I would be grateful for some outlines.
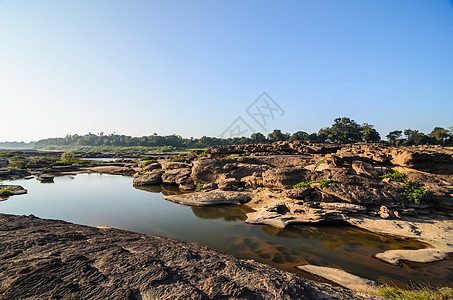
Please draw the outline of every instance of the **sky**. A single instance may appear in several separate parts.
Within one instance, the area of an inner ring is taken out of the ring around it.
[[[310,133],[331,125],[336,117],[349,117],[357,122],[373,124],[383,137],[393,130],[417,129],[428,134],[435,126],[453,127],[453,0],[299,0],[295,1],[243,0],[192,1],[180,0],[145,1],[85,0],[22,0],[0,0],[0,141],[30,141],[69,134],[114,133],[136,136],[177,134],[188,137],[235,135],[236,130],[247,136],[256,131],[266,133],[276,128],[291,133],[301,130]]]

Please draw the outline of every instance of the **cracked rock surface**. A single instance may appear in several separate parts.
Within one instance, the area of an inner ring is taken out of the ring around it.
[[[166,238],[114,229],[97,228],[73,224],[57,220],[40,219],[33,216],[19,216],[0,214],[0,299],[34,299],[38,298],[85,299],[254,299],[378,299],[378,297],[310,281],[293,274],[253,261],[245,261],[198,244],[178,241]]]

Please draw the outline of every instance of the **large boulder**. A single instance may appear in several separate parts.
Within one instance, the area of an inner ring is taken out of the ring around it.
[[[235,204],[233,205],[244,203],[250,201],[251,197],[249,192],[223,191],[215,190],[214,191],[202,192],[191,193],[178,195],[164,196],[163,198],[170,201],[186,205],[195,206],[209,206],[218,205]]]
[[[263,186],[274,189],[288,189],[301,182],[313,181],[317,179],[318,174],[310,171],[302,167],[287,167],[283,168],[278,168],[270,169],[263,173]]]
[[[133,185],[139,186],[146,185],[154,185],[159,184],[162,182],[161,177],[162,177],[162,173],[160,172],[152,172],[150,173],[146,173],[142,175],[140,175],[133,180]]]
[[[253,299],[375,299],[379,297],[361,294],[342,288],[314,282],[288,272],[250,260],[242,260],[198,244],[110,228],[104,229],[73,224],[56,220],[46,220],[33,217],[6,215],[0,214],[0,256],[2,260],[0,294],[0,299]]]
[[[399,206],[400,204],[400,194],[384,190],[377,189],[354,185],[347,185],[340,183],[331,183],[326,187],[322,188],[322,192],[332,195],[336,199],[340,201],[356,204],[365,205],[376,205]]]

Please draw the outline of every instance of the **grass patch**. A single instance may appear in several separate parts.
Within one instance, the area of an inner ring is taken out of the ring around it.
[[[183,157],[174,157],[176,158],[172,158],[167,161],[169,162],[187,162],[187,159]]]
[[[154,159],[149,159],[151,160],[145,160],[147,161],[143,162],[142,167],[143,168],[153,163],[157,163],[158,161]]]
[[[338,181],[330,179],[328,180],[321,180],[306,182],[301,182],[295,185],[293,185],[293,188],[297,189],[298,188],[307,188],[311,187],[311,184],[318,183],[319,183],[321,188],[327,187],[330,183],[339,183],[339,181]]]
[[[14,168],[25,169],[26,165],[27,164],[23,161],[15,161],[11,163],[8,166],[8,168]]]
[[[397,300],[442,300],[453,299],[453,289],[444,287],[445,288],[434,289],[427,286],[418,287],[413,289],[403,289],[387,286],[389,285],[385,285],[380,287],[377,293],[378,295]]]
[[[384,179],[388,178],[392,181],[401,182],[405,182],[405,174],[397,171],[394,168],[391,173],[383,174],[385,175],[380,176],[380,178]]]
[[[209,155],[205,152],[202,153],[197,156],[197,158],[206,157]]]
[[[3,188],[1,189],[0,190],[0,196],[8,196],[12,193],[11,192],[9,189]]]

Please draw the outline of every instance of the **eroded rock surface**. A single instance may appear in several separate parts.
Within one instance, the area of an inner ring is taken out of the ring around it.
[[[52,298],[75,299],[280,299],[378,299],[378,297],[310,281],[296,275],[253,261],[245,261],[194,243],[187,243],[165,238],[114,229],[104,229],[78,225],[56,220],[46,220],[33,217],[6,215],[0,214],[0,258],[2,262],[0,268],[0,299],[43,299]]]
[[[325,267],[312,265],[304,265],[302,266],[298,266],[299,269],[312,274],[320,276],[349,289],[361,291],[371,291],[369,292],[377,291],[380,285],[374,281],[351,274],[343,270],[329,267]]]
[[[214,191],[202,192],[196,193],[192,193],[177,195],[172,195],[164,196],[163,198],[170,201],[186,205],[195,206],[209,206],[216,205],[237,204],[241,204],[250,201],[250,193],[246,192],[220,191],[216,190]]]

